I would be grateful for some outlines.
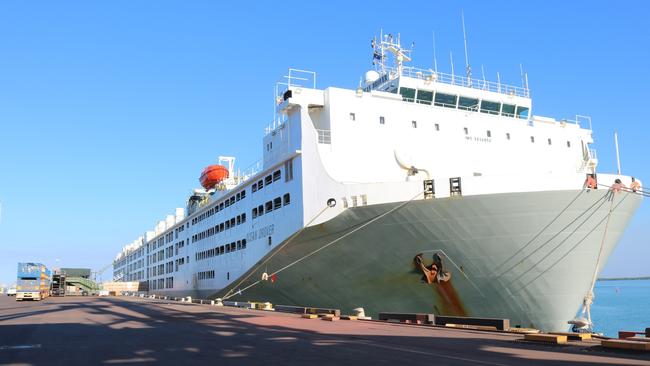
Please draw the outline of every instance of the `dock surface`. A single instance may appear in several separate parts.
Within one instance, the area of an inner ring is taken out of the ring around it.
[[[303,319],[301,315],[128,297],[57,297],[38,302],[16,302],[12,297],[0,296],[0,365],[122,365],[241,364],[378,365],[428,364],[447,365],[561,365],[650,365],[650,354],[603,349],[598,342],[569,342],[565,345],[538,344],[524,341],[523,335],[494,332],[353,320],[325,321],[318,319]]]

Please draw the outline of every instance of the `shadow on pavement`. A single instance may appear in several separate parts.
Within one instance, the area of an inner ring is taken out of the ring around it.
[[[300,364],[319,365],[326,364],[349,365],[382,364],[492,365],[503,364],[565,365],[586,364],[585,359],[591,352],[564,351],[557,347],[530,346],[508,340],[488,339],[479,335],[462,337],[436,336],[436,331],[426,336],[369,335],[365,334],[328,334],[285,326],[257,324],[257,318],[262,319],[256,312],[231,314],[218,311],[211,307],[177,303],[150,302],[109,298],[97,298],[84,301],[58,301],[35,311],[0,317],[0,364],[56,365],[143,364],[177,365],[188,364],[222,365],[227,364]],[[600,364],[635,364],[650,359],[644,355],[616,354],[601,354]],[[17,323],[22,318],[44,316],[48,319],[26,324]],[[322,320],[303,320],[317,322]]]

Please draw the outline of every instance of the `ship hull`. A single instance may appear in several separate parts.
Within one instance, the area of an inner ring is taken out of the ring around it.
[[[450,315],[510,318],[512,325],[550,330],[563,330],[579,308],[593,276],[600,247],[604,243],[599,269],[602,268],[641,201],[639,196],[621,192],[610,198],[605,190],[580,191],[579,190],[499,194],[410,201],[351,208],[329,221],[306,229],[268,255],[263,266],[254,266],[231,287],[220,290],[202,290],[194,295],[205,297],[227,297],[232,300],[265,301],[282,304],[339,308],[348,314],[356,307],[363,307],[367,315],[376,316],[380,312],[422,312]],[[427,268],[436,252],[442,259],[442,270],[452,275],[448,281],[430,282],[413,259],[420,254]],[[270,274],[284,267],[273,280],[260,281],[264,272]],[[243,292],[227,296],[233,287]]]

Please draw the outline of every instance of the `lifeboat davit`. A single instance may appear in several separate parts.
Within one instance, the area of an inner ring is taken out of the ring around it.
[[[200,182],[203,187],[208,190],[213,188],[224,180],[228,178],[229,174],[228,169],[221,165],[210,165],[204,169],[200,177]]]

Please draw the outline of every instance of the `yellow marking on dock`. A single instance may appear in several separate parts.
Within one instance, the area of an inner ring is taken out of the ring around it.
[[[579,340],[581,341],[588,340],[592,339],[592,334],[590,333],[584,333],[564,332],[552,332],[549,334],[558,335],[563,335],[567,336],[568,339],[573,340]]]
[[[335,316],[330,314],[327,315],[329,316],[326,316],[322,317],[322,320],[329,321],[336,321],[340,320],[340,317]]]
[[[525,334],[524,337],[525,340],[530,341],[547,343],[560,344],[567,344],[567,335],[541,334]]]
[[[445,327],[463,329],[474,330],[491,331],[495,331],[498,329],[494,326],[486,326],[474,325],[458,324],[449,323],[445,324]]]
[[[509,328],[508,331],[509,333],[526,334],[536,334],[540,333],[540,330],[531,328]]]
[[[609,340],[602,340],[601,345],[606,348],[613,348],[631,350],[646,351],[650,351],[650,342],[643,342],[627,340],[613,339]]]
[[[309,319],[314,319],[318,318],[318,315],[314,314],[302,314],[302,318]]]
[[[340,318],[344,320],[357,320],[357,316],[346,315],[342,315]]]

